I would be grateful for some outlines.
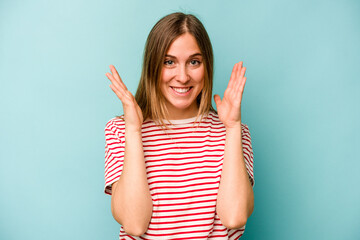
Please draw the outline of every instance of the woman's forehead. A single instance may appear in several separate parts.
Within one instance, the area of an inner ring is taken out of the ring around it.
[[[201,56],[201,52],[196,40],[194,36],[188,33],[185,33],[176,38],[172,43],[169,48],[166,54],[174,57],[183,56],[188,56],[188,57],[200,54]]]

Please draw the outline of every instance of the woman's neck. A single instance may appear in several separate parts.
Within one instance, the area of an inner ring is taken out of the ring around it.
[[[188,119],[189,118],[196,117],[198,114],[199,110],[197,106],[195,107],[194,107],[186,109],[169,109],[168,107],[168,114],[167,119],[172,120]]]

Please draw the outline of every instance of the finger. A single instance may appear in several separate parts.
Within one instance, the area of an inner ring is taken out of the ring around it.
[[[240,91],[243,92],[244,90],[247,78],[245,77],[244,76],[243,81],[240,87]]]
[[[123,94],[127,92],[125,91],[128,91],[127,87],[125,85],[121,80],[121,79],[120,77],[120,81],[115,78],[115,76],[110,73],[106,73],[106,75],[115,87],[120,90],[121,89],[125,90],[123,92]]]
[[[242,68],[238,69],[238,74],[236,83],[234,88],[237,93],[240,89],[239,89],[242,84],[243,84],[244,80],[244,76],[246,69],[246,67],[240,67]]]
[[[236,80],[238,80],[241,75],[241,72],[243,67],[241,66],[243,66],[243,62],[241,61],[238,63],[239,67],[237,70],[236,75]]]
[[[125,93],[123,89],[121,88],[116,87],[116,86],[112,84],[110,85],[109,85],[112,90],[123,103],[126,101],[125,98]]]
[[[246,69],[244,66],[241,71],[240,80],[240,88],[242,88],[241,90],[243,89],[246,81],[246,77],[244,77],[246,70]]]
[[[238,92],[237,90],[236,98],[240,98],[240,100],[241,100],[243,92],[244,92],[244,89],[246,81],[246,79],[248,78],[244,77],[244,82],[243,80],[242,84],[240,84]]]
[[[232,71],[228,85],[228,88],[232,88],[234,85],[234,84],[236,77],[236,73],[238,64],[236,63],[233,68]]]
[[[104,74],[106,75],[113,85],[119,89],[124,89],[124,86],[119,83],[112,74],[108,73]]]
[[[111,88],[118,97],[123,103],[127,103],[132,100],[132,96],[131,92],[125,89],[121,86],[119,86],[116,82],[110,85]]]
[[[238,77],[243,65],[243,63],[241,60],[238,64],[239,68],[238,66],[237,73],[237,77]]]
[[[238,77],[234,87],[234,93],[236,96],[239,91],[240,91],[240,87],[242,83],[243,79],[244,78]]]
[[[219,95],[215,94],[214,97],[214,99],[217,109],[220,104],[221,102],[221,99]]]
[[[237,64],[236,62],[236,67],[234,67],[234,70],[232,76],[233,77],[231,87],[232,88],[235,90],[239,80],[239,71],[241,70],[242,62],[238,62]]]
[[[244,77],[246,71],[246,67],[242,67],[240,74],[240,77]]]
[[[127,90],[127,88],[125,84],[123,82],[115,67],[112,65],[110,65],[110,69],[112,73],[112,74],[117,81],[123,88]]]
[[[117,96],[121,101],[122,103],[124,99],[124,94],[120,92],[118,88],[112,84],[109,85],[109,86],[112,90]]]

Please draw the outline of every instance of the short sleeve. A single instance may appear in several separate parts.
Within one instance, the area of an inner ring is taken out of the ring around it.
[[[249,176],[249,180],[250,180],[252,186],[254,186],[255,181],[254,181],[253,162],[253,152],[252,148],[250,132],[248,127],[246,124],[242,124],[242,141],[244,158],[247,171]]]
[[[124,155],[125,145],[125,125],[124,120],[118,118],[114,118],[109,120],[105,128],[105,184],[104,193],[111,195],[112,193],[112,184],[117,181],[120,177],[122,172],[123,166]]]

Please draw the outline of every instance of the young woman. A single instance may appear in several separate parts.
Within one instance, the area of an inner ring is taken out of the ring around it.
[[[217,112],[212,108],[213,56],[211,43],[203,24],[192,14],[174,13],[164,17],[155,24],[148,37],[145,48],[142,74],[135,98],[127,89],[114,66],[110,65],[111,73],[105,73],[111,82],[110,87],[122,102],[124,116],[112,118],[106,125],[105,132],[106,143],[105,156],[105,193],[111,195],[111,211],[116,221],[121,224],[120,239],[237,239],[243,234],[248,217],[252,214],[254,205],[253,184],[253,154],[248,126],[241,122],[241,101],[245,83],[245,68],[241,62],[235,64],[223,100],[218,95],[214,96]]]

